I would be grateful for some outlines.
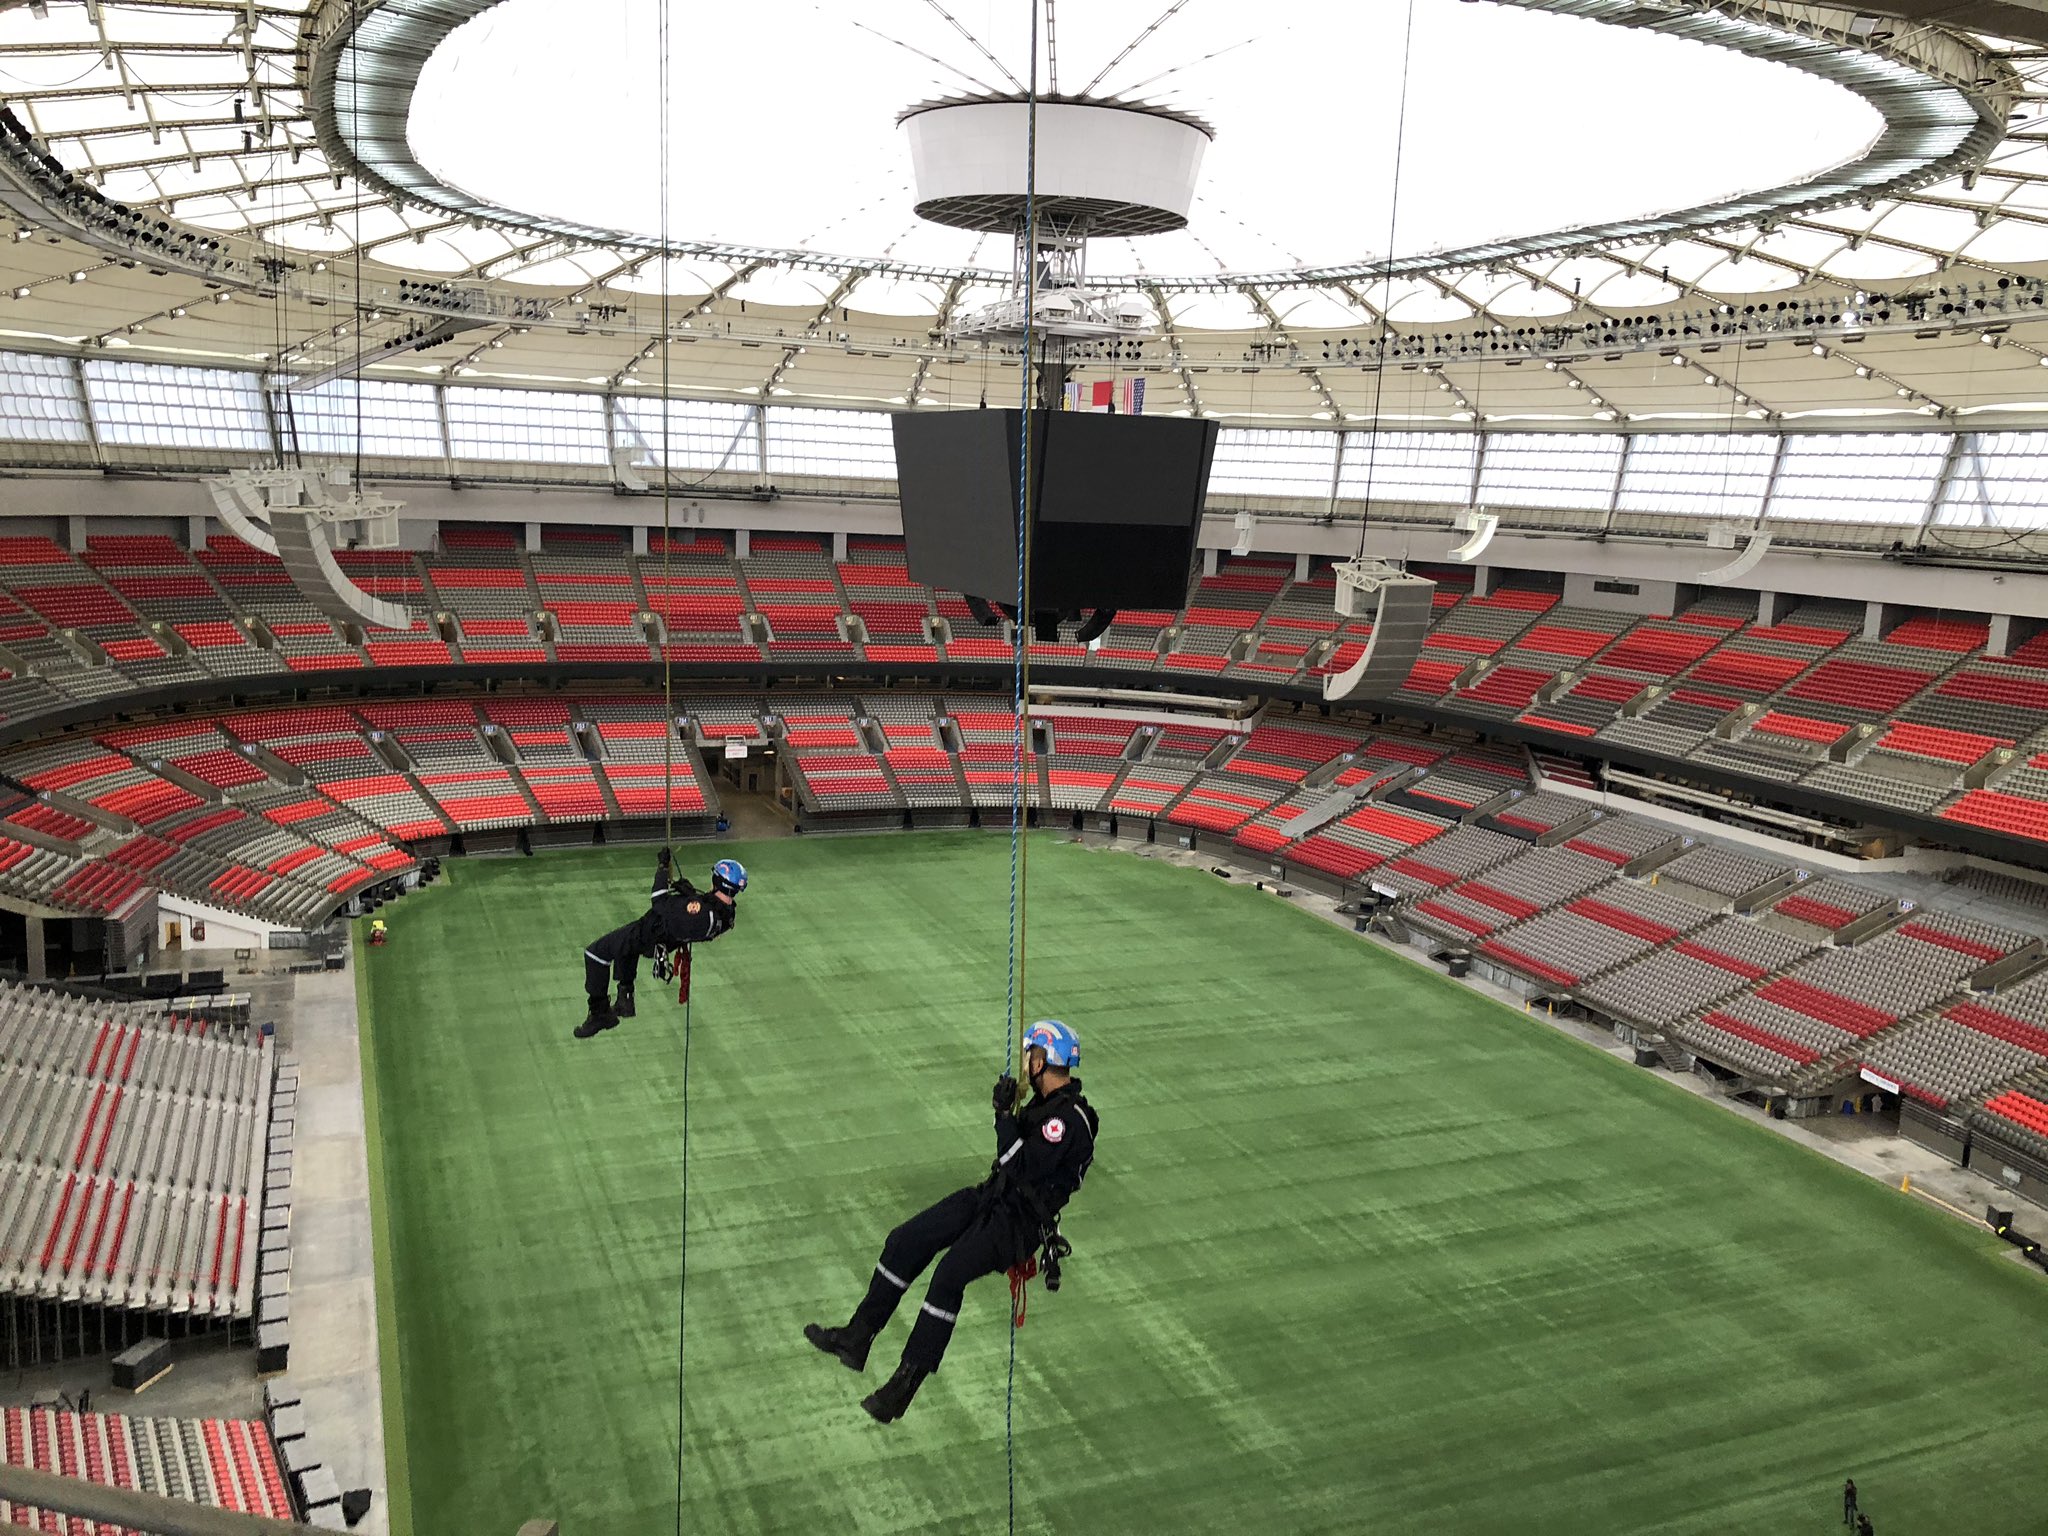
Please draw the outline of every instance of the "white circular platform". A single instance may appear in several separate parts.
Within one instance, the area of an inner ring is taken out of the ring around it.
[[[1041,101],[1036,108],[1036,204],[1041,221],[1083,225],[1089,235],[1106,237],[1163,233],[1185,227],[1211,133],[1184,116],[1115,105]],[[928,221],[957,228],[1007,233],[1019,227],[1024,215],[1031,110],[1025,101],[994,99],[913,109],[899,121],[911,153],[916,213]]]

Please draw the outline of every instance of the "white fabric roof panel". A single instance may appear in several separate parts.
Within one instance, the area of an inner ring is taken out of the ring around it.
[[[2048,273],[2048,184],[2048,156],[2028,90],[2045,65],[2035,52],[1924,28],[1882,61],[1815,38],[1770,46],[1833,79],[1744,56],[1758,18],[1699,14],[1625,28],[1617,0],[1522,0],[1503,8],[1418,0],[1415,64],[1457,55],[1460,89],[1413,106],[1401,204],[1391,204],[1391,155],[1351,155],[1340,175],[1298,150],[1297,85],[1272,63],[1302,48],[1398,59],[1398,9],[1319,2],[1270,20],[1174,15],[1099,85],[1204,117],[1218,134],[1184,234],[1103,243],[1091,271],[1156,274],[1178,333],[1146,342],[1148,408],[1305,423],[1380,409],[1391,419],[1454,427],[1477,418],[1602,428],[1635,420],[1724,426],[1733,409],[1791,422],[1837,416],[1919,426],[1927,406],[1952,419],[2038,412],[2048,384],[2030,372],[2048,329],[2034,314],[2014,319],[1981,354],[1972,334],[1870,336],[1871,379],[1783,337],[1747,358],[1724,385],[1705,386],[1650,346],[1571,358],[1584,390],[1537,363],[1453,362],[1451,391],[1324,362],[1321,340],[1371,330],[1382,309],[1404,335],[1566,321],[1770,296],[1831,296],[1904,279],[1983,281]],[[67,234],[10,245],[0,338],[153,362],[332,362],[335,312],[352,308],[354,261],[389,305],[368,340],[390,339],[411,322],[395,285],[411,273],[539,299],[554,311],[530,324],[497,324],[377,365],[373,375],[516,385],[620,380],[649,347],[662,286],[703,341],[670,349],[674,387],[716,395],[872,405],[978,398],[980,361],[929,341],[948,308],[993,296],[987,283],[913,271],[927,235],[938,263],[1005,269],[1002,242],[918,225],[900,177],[857,139],[918,97],[1006,84],[997,65],[914,0],[784,25],[782,0],[714,19],[757,45],[734,56],[776,61],[777,121],[742,140],[691,129],[676,164],[678,220],[716,214],[714,191],[752,198],[685,232],[788,242],[755,258],[692,254],[672,262],[606,239],[569,241],[520,220],[472,222],[333,173],[294,63],[326,35],[296,0],[264,8],[248,53],[217,11],[117,0],[96,9],[56,0],[42,19],[23,6],[0,11],[0,92],[64,165],[154,217],[277,241],[301,263],[295,293],[281,305],[239,280],[226,306],[186,269],[123,269]],[[612,91],[606,120],[623,124],[650,101],[651,53],[616,46],[645,21],[625,0],[601,0],[547,50],[519,50],[521,10],[548,19],[542,0],[513,0],[478,19],[492,46],[436,56],[463,89],[425,102],[499,155],[523,200],[549,201],[548,158],[494,102],[542,80],[562,105],[580,69]],[[1578,253],[1544,244],[1556,214],[1617,221],[1830,173],[1879,139],[1886,166],[1930,162],[1977,123],[1972,90],[2016,107],[1973,187],[1960,174],[1811,212],[1788,205],[1693,235],[1605,239]],[[1158,6],[1110,0],[1061,19],[1068,91],[1140,34]],[[1389,234],[1411,276],[1287,274],[1295,263],[1370,256]],[[814,185],[775,172],[778,134],[812,165],[825,121],[841,154]],[[1391,146],[1385,91],[1346,108],[1349,140]],[[1550,58],[1604,87],[1560,104],[1531,62]],[[1702,134],[1695,115],[1668,110],[1673,94],[1745,103]],[[623,133],[607,167],[645,189],[642,140]],[[1007,34],[983,39],[1008,72],[1021,73],[1023,40]],[[1404,254],[1499,234],[1491,253]],[[715,93],[696,77],[684,113],[715,109]],[[584,321],[570,296],[619,313]],[[732,88],[758,92],[755,71],[741,69]],[[849,284],[837,251],[865,263]],[[325,303],[309,266],[327,260]],[[570,164],[596,181],[582,143]]]

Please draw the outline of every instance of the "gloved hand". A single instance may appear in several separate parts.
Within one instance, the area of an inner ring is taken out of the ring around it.
[[[1017,1092],[1017,1079],[1005,1072],[996,1081],[992,1094],[993,1110],[999,1116],[1015,1114]]]
[[[666,846],[659,850],[657,857],[658,866],[667,867],[672,863],[672,850]]]

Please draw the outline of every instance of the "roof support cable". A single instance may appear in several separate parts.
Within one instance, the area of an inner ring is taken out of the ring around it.
[[[1111,73],[1166,22],[1184,8],[1189,0],[1175,0],[1113,57],[1083,89],[1082,97],[1090,97],[1107,76]]]
[[[926,4],[1007,78],[1012,86],[1020,92],[1025,91],[1025,85],[987,46],[936,0],[925,0]],[[1032,7],[1032,69],[1035,77],[1038,21],[1035,2]],[[1035,97],[1035,89],[1031,94]]]

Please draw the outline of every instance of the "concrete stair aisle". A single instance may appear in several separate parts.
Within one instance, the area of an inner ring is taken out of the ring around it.
[[[1346,814],[1373,797],[1379,781],[1369,781],[1344,788],[1330,788],[1322,800],[1286,823],[1291,842],[1307,836]]]
[[[963,808],[971,805],[973,801],[970,787],[967,782],[959,753],[960,738],[957,731],[942,726],[939,733],[943,742],[950,736],[946,748]]]
[[[874,764],[884,779],[899,805],[908,807],[909,802],[901,784],[896,775],[892,766],[882,752],[873,752]]]
[[[1285,848],[1304,839],[1371,800],[1413,771],[1409,765],[1394,765],[1377,769],[1370,776],[1345,786],[1335,782],[1360,764],[1344,765],[1339,758],[1309,774],[1303,784],[1248,820],[1238,832],[1263,823],[1285,833],[1285,842],[1273,851],[1273,857],[1281,857]],[[1322,796],[1282,823],[1268,820],[1273,812],[1299,797],[1318,794]],[[1312,783],[1320,774],[1326,777],[1320,787]]]
[[[411,791],[420,797],[432,815],[441,821],[448,835],[454,835],[461,830],[441,807],[438,799],[419,777],[415,764],[398,741],[394,733],[385,732],[369,741],[376,758],[402,777]]]
[[[630,552],[623,557],[623,564],[629,579],[629,590],[636,609],[643,613],[649,612],[652,606],[642,578],[640,563],[642,559],[650,558],[656,561],[656,568],[659,569],[660,556],[636,556]]]
[[[505,768],[512,784],[526,803],[536,825],[549,825],[551,821],[520,769],[520,753],[508,735],[479,714],[476,729],[487,755]]]
[[[934,734],[938,743],[946,752],[950,761],[962,807],[973,805],[971,790],[966,780],[960,756],[964,743],[960,730],[950,717],[950,708],[944,697],[934,697],[933,706],[937,713],[934,718]]]
[[[600,758],[594,765],[593,775],[606,811],[607,817],[614,820],[624,820],[624,814],[613,793],[608,779],[601,766]]]
[[[1130,761],[1124,760],[1117,763],[1111,783],[1103,791],[1096,803],[1096,810],[1107,812],[1110,802],[1123,784],[1124,780],[1132,765]]]
[[[526,585],[526,606],[531,619],[534,642],[542,648],[551,664],[559,660],[555,641],[556,629],[551,616],[540,617],[547,610],[538,580],[527,550],[523,547],[513,552],[512,562],[522,574]]]
[[[825,564],[832,587],[832,598],[841,613],[840,630],[842,637],[854,645],[857,654],[864,656],[868,637],[864,624],[854,614],[850,597],[839,575],[836,561],[827,548]]]
[[[527,805],[536,825],[551,825],[551,818],[546,814],[518,766],[516,762],[508,762],[504,765],[512,783]]]

